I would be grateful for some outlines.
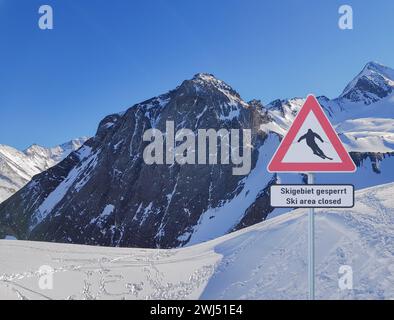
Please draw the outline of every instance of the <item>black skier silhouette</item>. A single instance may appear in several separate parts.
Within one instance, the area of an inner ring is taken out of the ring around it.
[[[298,142],[300,142],[304,139],[306,139],[306,144],[312,149],[313,153],[323,159],[326,159],[333,160],[333,158],[331,158],[325,155],[324,153],[317,144],[315,140],[315,138],[319,139],[322,143],[324,143],[323,139],[316,133],[314,132],[310,129],[308,129],[308,132],[299,138]]]

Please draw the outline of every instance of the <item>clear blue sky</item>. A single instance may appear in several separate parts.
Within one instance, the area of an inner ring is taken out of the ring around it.
[[[0,143],[14,146],[22,149],[33,143],[51,146],[82,135],[93,135],[99,122],[105,115],[124,110],[131,105],[171,89],[198,72],[209,72],[231,84],[245,100],[257,98],[267,103],[277,98],[303,96],[311,92],[332,97],[338,96],[345,86],[361,69],[366,62],[373,59],[394,68],[394,1],[278,0],[106,0],[0,0],[0,36],[1,40],[0,61]],[[43,4],[51,4],[54,10],[54,30],[41,31],[38,27],[38,7]],[[352,4],[354,12],[354,31],[338,29],[338,9],[341,4]]]

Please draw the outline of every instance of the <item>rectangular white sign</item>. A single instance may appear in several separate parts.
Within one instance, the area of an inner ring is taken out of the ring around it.
[[[315,184],[313,185],[272,185],[270,190],[271,207],[288,208],[350,208],[354,206],[354,185],[323,185]]]

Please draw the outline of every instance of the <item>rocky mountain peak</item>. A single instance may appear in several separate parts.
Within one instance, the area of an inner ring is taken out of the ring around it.
[[[247,104],[243,101],[238,92],[237,92],[229,85],[223,81],[217,78],[213,75],[209,73],[199,73],[194,75],[192,79],[184,81],[178,89],[181,95],[185,89],[188,94],[196,95],[202,97],[206,96],[213,95],[220,98],[221,97],[228,101],[231,104],[240,104],[246,106]]]
[[[193,76],[193,80],[198,80],[210,82],[213,81],[219,81],[214,75],[210,73],[206,73],[202,72],[203,73],[198,73]]]
[[[379,63],[380,62],[371,61],[366,64],[363,70],[368,70],[380,73],[380,74],[384,75],[389,78],[393,76],[393,74],[394,70],[384,65]]]
[[[394,70],[376,62],[368,62],[362,70],[346,87],[340,97],[351,101],[352,102],[361,102],[367,105],[376,102],[392,93],[394,88]]]
[[[194,75],[191,79],[185,80],[178,86],[174,89],[162,94],[134,105],[125,112],[107,116],[100,122],[97,133],[98,136],[102,137],[106,136],[108,132],[113,132],[118,125],[128,121],[134,122],[136,117],[147,122],[146,126],[152,128],[165,129],[166,121],[174,121],[176,126],[187,128],[194,130],[198,127],[203,128],[220,127],[225,121],[228,125],[233,121],[240,123],[239,127],[244,127],[245,123],[250,115],[250,107],[231,86],[209,73],[199,73]]]

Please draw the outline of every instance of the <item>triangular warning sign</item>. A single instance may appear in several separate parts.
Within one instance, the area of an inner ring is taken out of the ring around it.
[[[268,172],[354,172],[356,167],[349,154],[346,150],[319,103],[314,96],[309,95],[294,121],[288,132],[285,136],[268,166]]]

